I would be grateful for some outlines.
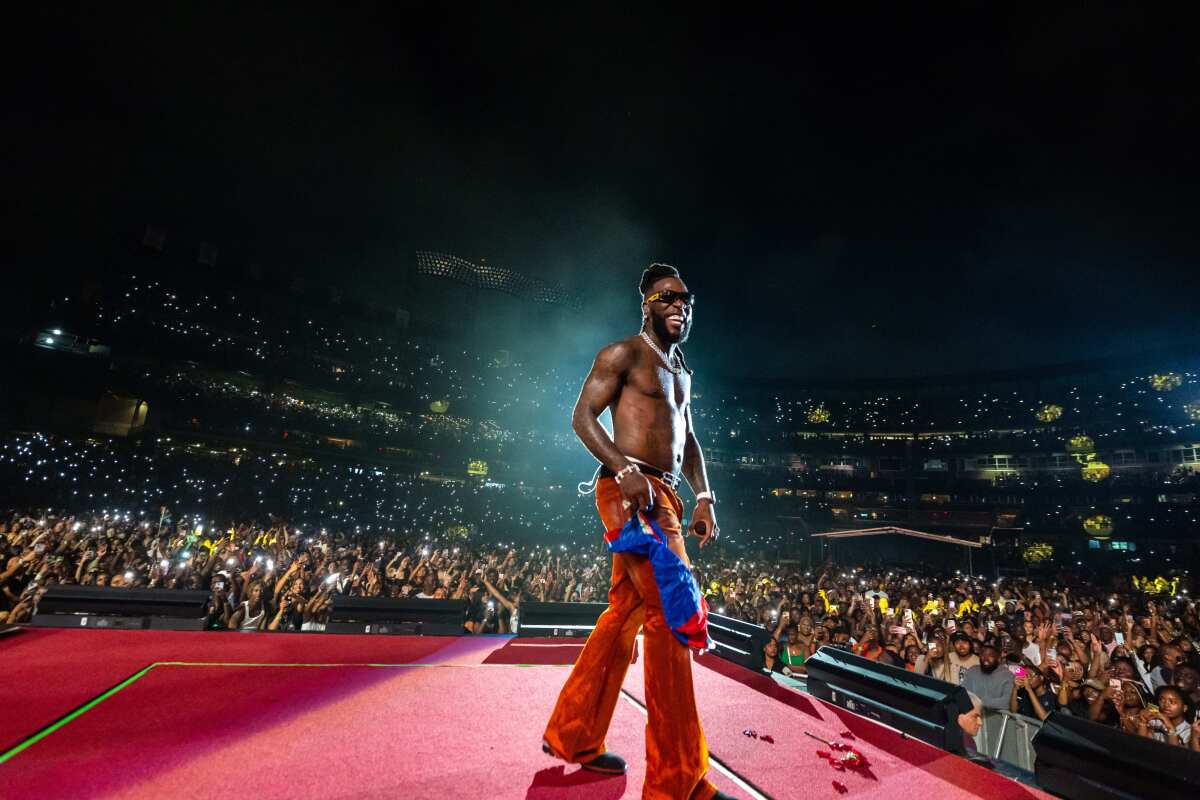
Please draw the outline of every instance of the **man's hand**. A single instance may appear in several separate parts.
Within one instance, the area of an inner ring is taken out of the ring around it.
[[[622,505],[627,509],[632,517],[639,511],[649,512],[653,507],[655,497],[653,488],[647,478],[639,472],[633,471],[623,476],[618,486],[623,499]]]
[[[713,504],[702,500],[696,504],[688,530],[688,534],[700,538],[699,546],[703,548],[708,542],[716,540],[719,535],[719,528],[716,522]]]

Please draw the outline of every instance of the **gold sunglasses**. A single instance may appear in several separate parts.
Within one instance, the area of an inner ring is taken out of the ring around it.
[[[695,295],[691,292],[680,292],[672,290],[664,290],[651,294],[646,298],[646,302],[662,302],[668,305],[672,304],[677,300],[681,300],[684,306],[693,306],[695,299]]]

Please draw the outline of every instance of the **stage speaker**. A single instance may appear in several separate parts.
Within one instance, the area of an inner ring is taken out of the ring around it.
[[[1070,800],[1099,800],[1141,798],[1200,798],[1200,754],[1185,747],[1173,746],[1130,734],[1071,715],[1054,712],[1045,721],[1032,742],[1035,752],[1035,774],[1038,787]]]
[[[709,634],[715,644],[714,653],[749,669],[757,671],[762,668],[763,656],[762,648],[771,637],[765,627],[738,619],[728,617],[710,612],[708,616]]]
[[[964,736],[958,724],[958,715],[970,710],[972,705],[965,689],[956,685],[863,658],[846,651],[825,646],[819,649],[805,664],[807,671],[807,691],[813,695],[858,714],[874,719],[942,749],[958,754],[965,754]]]
[[[523,602],[520,606],[520,618],[518,636],[533,637],[587,637],[594,628],[597,620],[602,612],[607,608],[608,603],[531,602]]]
[[[521,619],[518,636],[535,637],[587,637],[593,629],[600,615],[607,607],[605,603],[526,602],[521,604]],[[709,613],[710,635],[716,645],[714,653],[750,669],[759,670],[762,660],[762,647],[770,636],[764,627],[733,618]]]
[[[465,600],[399,599],[335,595],[329,621],[326,626],[326,632],[345,633],[429,635],[462,635],[466,606]]]
[[[38,604],[32,623],[37,626],[138,629],[202,630],[210,595],[209,591],[81,586],[56,584],[48,587]]]

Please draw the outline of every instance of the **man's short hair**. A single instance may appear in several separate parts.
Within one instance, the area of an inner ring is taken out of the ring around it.
[[[650,264],[642,274],[639,284],[639,294],[644,297],[651,286],[656,282],[666,277],[680,278],[680,272],[673,266],[665,263],[655,262]]]

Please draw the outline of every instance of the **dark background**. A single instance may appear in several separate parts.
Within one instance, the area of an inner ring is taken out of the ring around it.
[[[636,279],[652,258],[676,263],[699,296],[690,362],[725,374],[806,378],[911,375],[1042,365],[1196,342],[1198,231],[1199,52],[1190,25],[1171,11],[1122,6],[1020,11],[986,4],[784,16],[738,4],[709,12],[688,4],[653,11],[636,5],[600,17],[571,8],[365,4],[303,8],[183,3],[25,11],[10,30],[3,155],[10,290],[20,299],[122,269],[121,249],[150,223],[169,230],[169,244],[214,241],[225,281],[250,262],[400,305],[414,249],[442,250],[557,281],[588,298],[576,341],[585,350],[637,329]]]

